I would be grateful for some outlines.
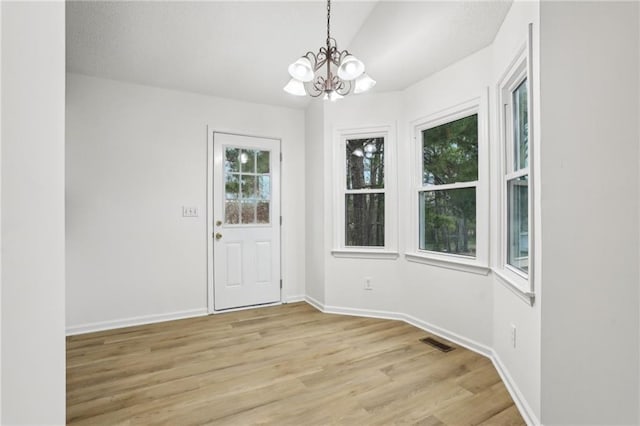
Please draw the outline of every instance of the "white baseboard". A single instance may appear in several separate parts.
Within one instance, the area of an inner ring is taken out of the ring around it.
[[[519,411],[528,426],[537,426],[542,424],[531,408],[515,383],[507,369],[502,362],[498,354],[492,350],[490,358],[492,361],[502,380],[515,403]]]
[[[207,308],[194,309],[163,314],[158,314],[134,317],[122,319],[99,322],[70,326],[66,328],[66,335],[68,336],[107,330],[133,326],[149,324],[168,321],[203,316],[208,315]]]
[[[427,332],[438,336],[486,357],[491,358],[493,352],[491,348],[483,344],[459,335],[458,334],[434,325],[407,314],[402,314],[403,320],[409,324],[421,329]]]
[[[401,320],[409,324],[461,346],[490,359],[494,365],[497,371],[526,423],[531,426],[536,426],[541,424],[521,393],[497,354],[493,349],[483,344],[427,322],[407,314],[387,311],[379,311],[363,309],[331,306],[326,306],[310,296],[306,296],[305,301],[319,310],[325,313],[358,316],[384,319]]]
[[[290,295],[292,296],[287,296],[283,298],[283,303],[294,303],[301,302],[305,301],[305,296],[303,295]]]
[[[363,309],[353,308],[349,308],[333,306],[325,306],[323,312],[333,314],[348,315],[362,317],[367,317],[383,319],[398,320],[402,320],[404,319],[401,314],[398,314],[394,312],[386,311],[367,310]]]
[[[310,296],[306,295],[304,300],[311,305],[322,312],[325,312],[325,309],[324,304],[314,298]]]

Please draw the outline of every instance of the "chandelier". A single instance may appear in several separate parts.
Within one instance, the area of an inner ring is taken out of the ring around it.
[[[330,36],[331,0],[327,0],[327,33],[326,46],[321,46],[317,54],[310,51],[289,66],[288,71],[292,78],[284,88],[287,93],[298,96],[305,96],[318,97],[323,94],[325,99],[334,101],[351,93],[358,94],[366,91],[375,86],[376,82],[364,72],[365,68],[364,64],[346,50],[339,50],[335,39]]]

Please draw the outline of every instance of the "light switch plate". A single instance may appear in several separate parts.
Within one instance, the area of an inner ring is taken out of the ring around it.
[[[185,217],[198,217],[198,211],[197,207],[193,206],[183,206],[182,209],[182,216]]]

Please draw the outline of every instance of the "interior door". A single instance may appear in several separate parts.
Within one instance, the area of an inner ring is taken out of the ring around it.
[[[280,144],[278,140],[219,133],[213,134],[213,223],[214,308],[219,310],[277,302],[281,300],[280,281]]]

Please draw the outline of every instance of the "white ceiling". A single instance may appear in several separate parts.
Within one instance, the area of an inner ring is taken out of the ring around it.
[[[282,88],[288,80],[287,65],[309,50],[317,51],[326,37],[326,1],[293,1],[135,2],[73,1],[67,3],[67,69],[72,72],[253,102],[302,108],[309,101],[283,93]],[[511,5],[511,1],[456,1],[442,2],[420,1],[356,1],[333,1],[332,6],[331,32],[341,49],[347,48],[364,62],[370,75],[379,82],[374,91],[401,90],[456,61],[490,44]]]

